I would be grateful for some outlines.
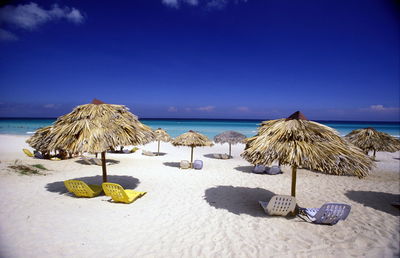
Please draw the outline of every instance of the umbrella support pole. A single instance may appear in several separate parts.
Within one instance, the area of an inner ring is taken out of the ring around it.
[[[107,182],[107,177],[106,166],[105,151],[101,153],[102,166],[103,178],[103,182]]]
[[[231,156],[231,143],[229,143],[229,159]]]
[[[376,160],[376,150],[374,148],[373,153],[373,160]]]
[[[297,168],[296,166],[292,166],[292,179],[291,194],[294,198],[296,194],[296,180]]]
[[[193,167],[193,151],[194,147],[192,145],[191,147],[191,160],[190,165],[192,169]]]
[[[158,142],[158,149],[157,156],[159,156],[160,152],[160,139]]]

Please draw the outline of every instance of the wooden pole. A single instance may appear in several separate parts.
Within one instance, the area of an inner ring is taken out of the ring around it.
[[[296,194],[296,180],[297,168],[294,164],[292,167],[292,179],[291,194],[294,198]]]
[[[376,150],[374,148],[373,153],[373,160],[377,159],[376,158]]]
[[[193,166],[193,151],[194,147],[192,145],[191,147],[191,163],[190,164],[192,168]]]
[[[231,157],[231,143],[229,143],[229,157]]]
[[[102,166],[103,178],[103,182],[107,182],[107,178],[106,165],[105,152],[104,150],[101,154]]]
[[[159,156],[160,152],[160,139],[158,142],[158,151],[157,156]]]

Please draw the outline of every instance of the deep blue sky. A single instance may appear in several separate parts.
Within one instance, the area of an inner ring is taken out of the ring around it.
[[[399,5],[394,1],[362,0],[308,1],[230,0],[194,0],[178,1],[174,7],[159,0],[110,1],[31,1],[50,15],[43,19],[29,17],[16,6],[25,6],[29,11],[34,7],[30,1],[12,1],[0,8],[0,116],[55,117],[71,111],[72,107],[90,102],[94,97],[109,103],[129,105],[132,112],[142,117],[241,118],[265,119],[286,117],[296,110],[302,110],[309,119],[395,121],[400,121],[399,65],[400,27]],[[57,16],[54,11],[54,3],[63,13]],[[79,13],[73,17],[66,17],[74,10]]]

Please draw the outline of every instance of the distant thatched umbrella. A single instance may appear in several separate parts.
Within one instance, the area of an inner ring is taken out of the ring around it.
[[[214,138],[214,142],[223,144],[224,143],[228,143],[229,145],[229,157],[231,157],[231,146],[232,144],[243,143],[243,141],[246,137],[246,136],[238,132],[232,131],[226,131],[222,133],[215,136]]]
[[[102,160],[103,180],[105,183],[107,179],[105,160],[105,152],[111,148],[120,145],[140,145],[148,143],[154,139],[154,134],[150,128],[139,122],[138,118],[128,111],[129,109],[122,105],[105,104],[95,99],[92,104],[78,106],[70,113],[60,117],[57,120],[52,126],[48,134],[44,136],[43,142],[48,144],[45,147],[47,151],[58,150],[68,151],[72,153],[82,152],[101,153]]]
[[[373,159],[375,159],[376,151],[394,152],[400,150],[400,140],[386,133],[377,131],[373,128],[369,127],[370,128],[358,129],[354,130],[345,136],[346,139],[353,144],[363,150],[367,155],[369,151],[373,151]]]
[[[194,131],[191,130],[175,138],[171,143],[175,146],[187,146],[191,147],[191,165],[193,162],[193,151],[194,147],[198,147],[211,146],[214,144],[208,139],[208,137],[204,135]]]
[[[155,135],[155,140],[159,141],[158,142],[158,150],[157,155],[159,155],[160,151],[160,141],[167,142],[171,141],[171,138],[167,132],[161,128],[158,128],[158,129],[154,131]]]
[[[297,111],[286,119],[281,119],[262,122],[257,135],[245,140],[247,144],[244,153],[241,154],[246,160],[253,164],[258,164],[269,165],[276,160],[283,165],[288,165],[292,167],[292,185],[291,194],[295,197],[296,179],[296,172],[298,167],[302,167],[323,172],[330,174],[341,175],[348,174],[360,177],[365,177],[373,165],[372,161],[356,147],[350,144],[340,137],[338,133],[333,129],[318,123],[307,120],[304,115]]]

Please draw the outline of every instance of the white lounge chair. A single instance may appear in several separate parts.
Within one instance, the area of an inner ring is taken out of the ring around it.
[[[295,197],[291,196],[283,195],[276,195],[271,198],[269,202],[261,201],[259,201],[259,203],[266,213],[269,215],[287,216],[290,212],[294,212],[296,205],[296,201]]]
[[[190,162],[186,160],[182,160],[180,163],[180,168],[183,169],[189,169],[191,166]]]

